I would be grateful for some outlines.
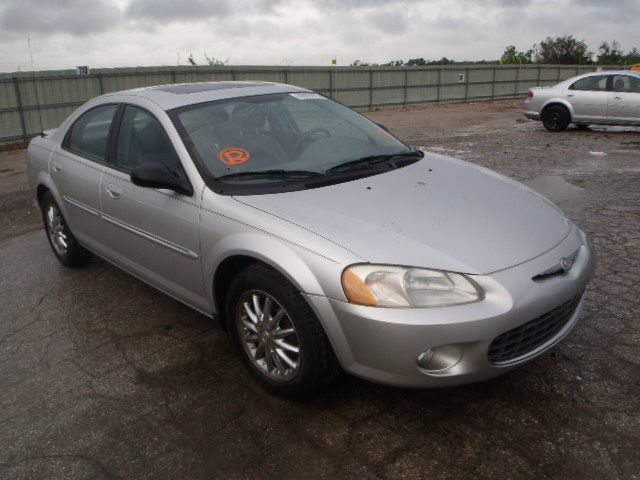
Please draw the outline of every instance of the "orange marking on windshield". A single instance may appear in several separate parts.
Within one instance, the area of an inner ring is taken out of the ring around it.
[[[229,166],[233,166],[242,164],[248,162],[251,156],[250,152],[244,149],[240,148],[227,148],[219,152],[218,156],[220,161]]]

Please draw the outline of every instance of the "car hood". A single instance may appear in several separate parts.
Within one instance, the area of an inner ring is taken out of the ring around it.
[[[551,249],[567,236],[570,230],[570,221],[547,200],[523,185],[484,168],[456,159],[427,152],[422,160],[403,168],[353,181],[319,188],[284,193],[235,197],[238,201],[286,220],[315,233],[351,251],[367,262],[425,267],[474,274],[487,274],[527,261]]]

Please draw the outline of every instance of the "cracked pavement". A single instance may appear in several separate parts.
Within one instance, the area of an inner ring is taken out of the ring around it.
[[[609,128],[551,134],[520,116],[518,102],[508,102],[446,105],[367,113],[410,143],[477,163],[533,186],[554,201],[594,239],[599,263],[581,321],[570,336],[551,351],[503,377],[471,386],[421,391],[383,387],[343,375],[321,399],[293,402],[269,395],[256,384],[239,361],[227,336],[211,321],[97,258],[86,268],[70,270],[59,265],[51,253],[26,186],[25,151],[0,153],[0,456],[0,478],[224,478],[235,479],[272,478],[561,478],[640,479],[640,200],[640,129]]]

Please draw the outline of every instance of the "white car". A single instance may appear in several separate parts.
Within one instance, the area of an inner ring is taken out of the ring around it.
[[[613,125],[640,125],[640,72],[626,71],[607,71],[587,74],[571,78],[551,87],[536,87],[529,90],[524,106],[524,114],[528,119],[541,120],[546,129],[553,132],[564,131],[572,122],[580,129],[592,124]]]

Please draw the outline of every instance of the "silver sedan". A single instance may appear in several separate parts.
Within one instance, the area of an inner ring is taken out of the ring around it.
[[[607,72],[591,73],[571,78],[551,87],[537,87],[530,89],[524,104],[524,114],[528,119],[541,120],[547,130],[556,132],[565,130],[571,122],[579,128],[585,128],[592,124],[611,125],[640,125],[640,73],[629,71],[605,71]]]
[[[219,319],[231,336],[246,366],[263,385],[280,394],[301,395],[317,392],[342,370],[376,382],[406,387],[435,387],[485,380],[513,369],[555,345],[576,326],[594,268],[593,247],[586,235],[549,201],[521,184],[470,163],[408,147],[380,125],[317,93],[287,85],[258,82],[226,82],[159,86],[103,95],[84,104],[58,128],[32,140],[28,153],[29,175],[53,253],[67,267],[83,267],[94,253],[205,315]]]

